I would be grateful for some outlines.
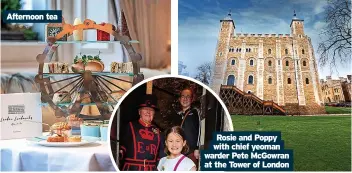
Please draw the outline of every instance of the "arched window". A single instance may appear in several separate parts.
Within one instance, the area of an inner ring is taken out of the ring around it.
[[[249,75],[248,80],[248,84],[253,84],[253,76],[251,75]]]
[[[306,66],[306,61],[303,61],[303,66]]]
[[[288,49],[285,49],[285,54],[288,54]]]
[[[234,85],[235,81],[235,79],[234,75],[229,75],[227,81],[227,85]]]
[[[268,54],[271,54],[271,49],[268,49]]]
[[[235,59],[232,59],[231,61],[231,65],[235,65]]]
[[[290,61],[286,60],[286,66],[289,66],[289,62]]]
[[[249,63],[251,65],[249,66],[254,66],[254,60],[252,58]]]
[[[251,91],[249,90],[246,92],[249,94],[251,94]]]
[[[306,78],[306,84],[309,84],[309,80],[310,79]]]
[[[272,79],[273,78],[269,77],[268,82],[268,84],[272,84]]]
[[[268,64],[268,66],[272,66],[272,63],[269,59]]]
[[[302,54],[305,54],[305,52],[303,48],[302,50]]]
[[[289,77],[287,80],[288,85],[289,84],[291,84],[291,79]]]

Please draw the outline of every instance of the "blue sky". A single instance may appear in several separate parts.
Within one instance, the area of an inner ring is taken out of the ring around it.
[[[319,42],[323,39],[320,33],[325,24],[324,19],[324,9],[327,5],[326,0],[236,0],[179,0],[179,20],[178,37],[179,61],[182,61],[187,66],[186,71],[188,71],[192,77],[196,75],[196,67],[206,62],[213,62],[220,25],[220,20],[224,18],[231,8],[232,16],[236,26],[236,33],[290,34],[290,23],[293,16],[293,11],[296,11],[297,17],[304,20],[305,34],[311,38],[315,52],[315,56],[318,60],[319,56],[317,52]],[[339,65],[338,70],[331,71],[328,66],[323,68],[319,66],[319,77],[325,79],[325,76],[331,75],[335,78],[342,76],[346,77],[347,74],[351,74],[351,63]]]

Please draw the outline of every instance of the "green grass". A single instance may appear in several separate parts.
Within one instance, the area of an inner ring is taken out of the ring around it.
[[[285,146],[285,149],[293,149],[294,155],[294,171],[351,171],[351,116],[307,116],[303,117],[273,116],[241,116],[237,115],[232,117],[235,132],[236,131],[281,131]],[[256,124],[260,121],[260,125]]]
[[[325,111],[326,109],[327,114],[351,114],[351,107],[337,107],[325,106]]]

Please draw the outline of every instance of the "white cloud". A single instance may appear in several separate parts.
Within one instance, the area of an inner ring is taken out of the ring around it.
[[[318,21],[313,24],[313,28],[318,31],[321,31],[327,24],[326,23],[321,21]]]

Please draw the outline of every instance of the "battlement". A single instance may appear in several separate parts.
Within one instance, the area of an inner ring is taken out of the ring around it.
[[[236,33],[236,36],[234,37],[256,37],[254,38],[261,37],[269,37],[284,38],[291,38],[293,37],[289,34],[267,34],[269,33],[261,34],[257,34],[241,33]]]

